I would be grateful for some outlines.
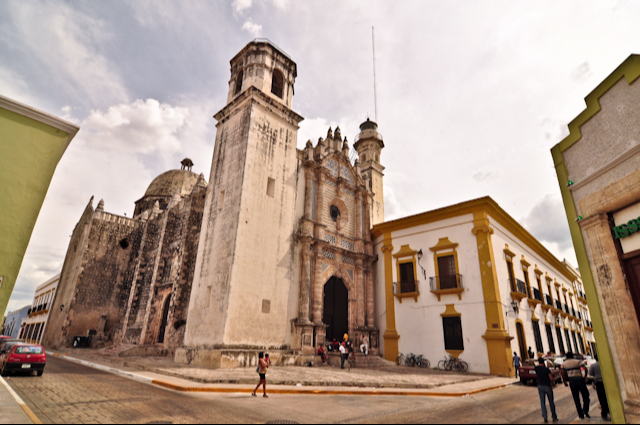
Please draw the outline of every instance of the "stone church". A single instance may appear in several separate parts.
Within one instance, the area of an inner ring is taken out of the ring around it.
[[[181,170],[168,171],[155,179],[140,200],[136,202],[133,219],[105,212],[102,200],[94,210],[92,197],[73,233],[62,269],[57,295],[51,309],[49,322],[43,337],[43,345],[55,348],[74,346],[74,337],[91,337],[91,347],[139,345],[152,345],[171,354],[183,341],[207,184],[203,176],[191,172],[193,163],[185,158]]]
[[[302,117],[293,110],[294,83],[298,73],[296,63],[284,52],[268,41],[259,39],[250,43],[232,59],[227,104],[215,115],[217,130],[210,180],[207,190],[201,232],[183,348],[176,350],[176,361],[214,367],[248,364],[252,352],[263,349],[283,353],[309,353],[327,340],[340,339],[347,332],[357,344],[367,335],[374,354],[378,352],[379,340],[374,304],[374,258],[370,228],[384,221],[382,151],[384,144],[376,123],[368,120],[362,124],[354,145],[359,158],[351,162],[349,143],[338,128],[301,150],[297,149],[297,134]]]

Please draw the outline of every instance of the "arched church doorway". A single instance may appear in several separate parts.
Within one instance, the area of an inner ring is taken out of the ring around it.
[[[159,344],[163,344],[164,343],[166,328],[168,323],[168,319],[171,297],[170,295],[166,300],[165,303],[163,311],[162,321],[160,326],[158,338],[158,342]]]
[[[333,276],[325,285],[324,290],[324,304],[323,323],[327,325],[326,338],[329,342],[335,340],[342,341],[344,334],[349,332],[349,320],[348,291],[342,279]]]

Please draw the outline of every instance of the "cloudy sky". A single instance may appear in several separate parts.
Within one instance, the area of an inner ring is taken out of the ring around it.
[[[576,263],[549,150],[568,133],[567,124],[584,109],[584,97],[632,53],[640,53],[640,3],[629,0],[450,1],[314,0],[235,0],[43,1],[3,0],[0,4],[0,93],[81,125],[81,129],[58,166],[35,229],[8,311],[30,303],[35,287],[60,271],[71,233],[91,195],[104,200],[107,212],[130,215],[154,176],[177,167],[185,155],[193,159],[196,173],[203,172],[208,180],[215,135],[214,114],[225,105],[229,76],[229,60],[254,37],[267,37],[286,52],[299,64],[293,108],[305,118],[298,136],[299,147],[326,134],[328,127],[340,124],[343,134],[353,141],[360,123],[374,114],[371,28],[375,25],[378,93],[378,120],[386,145],[381,160],[386,167],[385,194],[387,220],[489,195],[559,257]]]

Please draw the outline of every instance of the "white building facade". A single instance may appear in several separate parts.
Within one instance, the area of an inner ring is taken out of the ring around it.
[[[467,362],[471,372],[513,377],[512,355],[515,351],[525,360],[530,347],[536,357],[549,352],[559,354],[570,352],[590,353],[593,341],[588,309],[583,302],[584,294],[578,272],[556,258],[490,198],[476,200],[378,225],[373,228],[374,254],[378,256],[376,275],[376,305],[379,328],[384,340],[382,351],[387,360],[393,360],[401,353],[422,354],[434,364],[449,355]]]
[[[23,319],[20,334],[20,338],[30,343],[36,344],[40,344],[48,321],[51,306],[52,306],[60,279],[60,274],[40,285],[37,289],[31,307],[28,312],[28,317]]]

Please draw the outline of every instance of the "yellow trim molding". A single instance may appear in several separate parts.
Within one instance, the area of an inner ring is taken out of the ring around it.
[[[429,248],[431,251],[435,252],[445,250],[454,250],[454,252],[459,245],[460,244],[451,242],[448,237],[444,237],[446,238],[441,238],[436,246]]]
[[[395,296],[401,304],[404,298],[414,298],[416,303],[420,294],[418,284],[417,266],[416,257],[419,251],[412,250],[409,245],[402,245],[399,252],[393,255],[396,260],[397,292]],[[400,267],[404,264],[412,264],[414,273],[415,291],[403,293],[401,289],[401,274]],[[401,258],[408,258],[405,260],[401,260]]]
[[[521,261],[522,265],[523,265],[528,268],[531,266],[531,263],[530,263],[526,260],[524,255],[522,255]]]
[[[505,247],[504,252],[507,257],[515,258],[516,256],[516,254],[512,251],[510,249],[508,244],[505,244]]]
[[[439,248],[438,245],[429,249],[436,253],[434,256],[436,279],[440,278],[438,259],[444,257],[453,256],[456,270],[456,278],[460,275],[458,259],[458,254],[455,248],[459,245],[457,244],[453,244],[446,238],[439,241],[447,240],[448,244],[442,244]],[[441,295],[458,295],[460,301],[464,290],[462,287],[449,289],[440,289],[438,284],[438,289],[430,291],[438,297],[438,301],[441,301]],[[439,249],[448,249],[446,250],[454,249],[451,252],[437,253]],[[441,247],[446,245],[446,248]]]

